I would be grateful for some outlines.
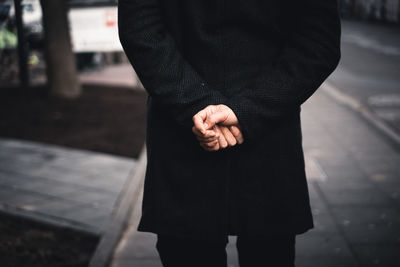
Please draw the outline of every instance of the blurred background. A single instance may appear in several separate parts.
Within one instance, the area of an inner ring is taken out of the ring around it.
[[[125,55],[119,42],[117,27],[117,0],[0,0],[0,266],[161,266],[155,247],[155,236],[147,233],[137,233],[136,228],[140,215],[141,197],[145,167],[146,93]],[[311,201],[316,228],[297,238],[297,266],[342,266],[400,266],[400,4],[400,0],[340,0],[338,8],[342,17],[342,59],[337,69],[320,88],[302,107],[303,141]],[[238,266],[234,237],[230,237],[228,248],[229,266]]]

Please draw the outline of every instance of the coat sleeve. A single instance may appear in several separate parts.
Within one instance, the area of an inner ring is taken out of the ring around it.
[[[285,44],[280,55],[277,60],[272,71],[268,70],[262,73],[255,83],[257,88],[243,88],[241,92],[230,99],[227,104],[236,114],[242,127],[245,139],[254,139],[267,133],[275,123],[284,119],[284,117],[298,110],[301,104],[311,96],[336,67],[340,58],[340,22],[336,0],[306,0],[301,2],[296,10],[297,18],[291,22],[285,32],[289,32],[285,38]]]
[[[192,117],[199,111],[208,105],[224,103],[226,100],[224,96],[216,90],[212,90],[206,82],[181,55],[177,48],[174,40],[165,27],[162,18],[158,0],[118,0],[118,15],[119,35],[121,43],[127,56],[141,80],[148,93],[156,102],[161,104],[177,123],[188,127],[192,125]]]

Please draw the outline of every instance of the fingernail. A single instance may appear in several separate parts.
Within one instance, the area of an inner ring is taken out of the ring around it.
[[[206,123],[204,123],[204,127],[207,128],[208,126],[208,124]]]

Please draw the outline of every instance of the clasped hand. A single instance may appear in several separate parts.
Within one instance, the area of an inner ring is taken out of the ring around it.
[[[207,151],[217,151],[225,148],[229,146],[234,146],[238,144],[242,144],[244,140],[238,120],[234,112],[226,105],[221,104],[219,105],[210,105],[200,111],[195,115],[193,117],[194,127],[193,125],[192,130],[200,144],[201,147]]]

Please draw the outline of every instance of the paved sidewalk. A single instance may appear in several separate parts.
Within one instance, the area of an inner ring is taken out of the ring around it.
[[[320,91],[304,105],[302,116],[303,120],[304,144],[305,152],[308,157],[314,159],[324,179],[310,179],[310,190],[313,212],[315,217],[316,229],[298,238],[298,260],[299,266],[386,266],[400,266],[400,188],[400,155],[378,131],[355,113],[344,107],[339,105],[322,91]]]
[[[25,141],[0,138],[0,210],[30,217],[35,219],[63,225],[100,235],[104,232],[117,204],[122,191],[136,165],[136,160],[105,154]]]
[[[133,89],[140,89],[144,90],[143,86],[140,81],[132,67],[129,63],[122,63],[124,64],[119,64],[107,66],[99,70],[84,72],[79,73],[79,78],[82,83],[87,84],[105,86],[126,87],[130,87]]]
[[[143,86],[140,81],[131,65],[128,63],[120,63],[122,64],[107,65],[101,68],[86,71],[82,71],[78,73],[79,81],[84,85],[91,85],[112,87],[121,88],[119,87],[126,88],[144,90]],[[31,85],[41,85],[45,84],[46,80],[45,72],[41,73],[41,74],[31,77]]]
[[[339,267],[374,266],[395,267],[400,265],[400,154],[392,148],[378,132],[351,110],[338,104],[323,91],[319,90],[302,108],[303,137],[310,193],[316,228],[297,238],[297,267]],[[140,200],[135,206],[129,225],[114,254],[111,265],[113,267],[135,266],[142,267],[161,267],[155,247],[155,235],[135,231],[140,217]],[[229,266],[238,266],[234,244],[235,238],[231,237],[228,247]]]
[[[387,125],[388,128],[398,135],[400,134],[400,33],[399,28],[390,26],[386,24],[369,23],[362,21],[342,20],[342,29],[341,48],[342,56],[338,67],[328,79],[330,83],[347,96],[358,102],[366,109],[371,112]],[[400,144],[400,136],[394,139]]]

